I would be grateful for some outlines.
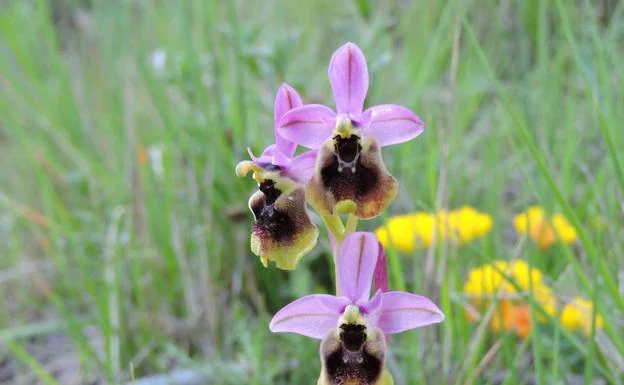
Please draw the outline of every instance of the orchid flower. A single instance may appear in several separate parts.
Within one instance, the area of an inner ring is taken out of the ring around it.
[[[367,64],[363,52],[354,43],[346,43],[334,53],[329,64],[328,74],[336,105],[337,114],[327,106],[315,104],[301,106],[286,113],[279,122],[278,131],[285,139],[308,148],[319,150],[314,173],[308,184],[308,201],[321,215],[332,215],[342,207],[354,209],[357,216],[365,219],[377,216],[392,202],[398,191],[397,181],[388,172],[381,156],[381,147],[409,141],[424,131],[424,124],[417,115],[405,107],[389,104],[375,106],[363,111],[363,107],[369,84]]]
[[[311,338],[322,339],[332,330],[340,326],[341,317],[350,312],[356,312],[367,320],[367,327],[378,328],[385,334],[393,334],[443,321],[444,316],[437,306],[427,298],[406,292],[394,291],[383,292],[379,289],[370,300],[371,286],[378,259],[383,250],[374,233],[365,232],[354,232],[345,237],[336,260],[339,292],[338,296],[322,294],[304,296],[284,307],[274,316],[270,324],[270,330],[274,332],[287,332],[300,334]]]
[[[317,151],[308,151],[297,156],[294,156],[297,144],[286,139],[278,133],[277,125],[281,118],[289,111],[295,108],[303,106],[302,100],[296,90],[287,84],[282,84],[277,93],[274,104],[274,135],[275,143],[267,146],[259,157],[255,156],[249,147],[248,152],[252,160],[240,162],[237,166],[237,174],[245,175],[252,170],[255,173],[254,178],[265,176],[280,177],[286,177],[297,183],[305,184],[311,176],[313,172]]]
[[[383,255],[383,248],[373,233],[355,232],[346,236],[341,246],[336,261],[339,296],[321,294],[304,296],[281,309],[273,318],[270,324],[270,330],[274,332],[290,332],[322,340],[320,348],[322,367],[319,384],[349,383],[358,384],[392,384],[391,376],[384,366],[386,354],[386,344],[384,336],[440,322],[444,319],[444,315],[436,305],[427,298],[406,292],[377,290],[376,294],[370,299],[371,286],[375,275],[379,274],[378,259]]]
[[[278,268],[291,270],[295,268],[299,260],[317,244],[318,230],[309,217],[305,207],[305,194],[304,187],[313,172],[317,152],[313,150],[294,156],[297,145],[282,137],[277,130],[277,123],[286,112],[303,104],[297,92],[287,84],[283,84],[277,92],[274,105],[274,125],[275,143],[265,148],[260,157],[256,157],[248,148],[251,161],[241,161],[236,168],[237,176],[244,176],[251,172],[260,189],[252,195],[249,201],[249,207],[254,216],[254,222],[252,226],[251,245],[252,252],[260,257],[263,264],[267,268],[269,259],[275,261]]]

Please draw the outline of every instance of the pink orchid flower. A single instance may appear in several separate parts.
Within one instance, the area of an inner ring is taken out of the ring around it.
[[[317,151],[308,151],[296,156],[294,156],[297,144],[286,139],[278,133],[278,123],[283,116],[289,111],[295,108],[303,106],[301,98],[297,92],[289,84],[283,83],[276,94],[274,105],[274,131],[275,143],[268,146],[264,149],[260,157],[256,157],[248,146],[247,150],[255,166],[265,169],[269,172],[279,170],[281,174],[293,180],[298,183],[306,183],[309,179],[313,172]]]
[[[294,270],[298,261],[316,245],[318,236],[318,229],[310,219],[305,206],[305,194],[304,185],[310,177],[314,169],[316,150],[309,151],[294,157],[297,145],[283,138],[277,131],[277,122],[288,111],[303,104],[297,92],[287,84],[283,84],[277,92],[274,105],[274,127],[275,143],[266,147],[261,156],[256,158],[249,148],[248,151],[252,160],[240,162],[236,168],[237,175],[243,176],[251,172],[259,187],[249,200],[249,207],[254,216],[251,235],[251,251],[259,257],[266,268],[269,261],[274,261],[279,269]]]
[[[326,106],[317,104],[306,105],[295,108],[284,115],[279,122],[278,131],[285,139],[306,147],[319,150],[316,165],[316,171],[310,182],[310,203],[322,214],[334,214],[337,205],[344,201],[353,201],[357,208],[356,214],[361,218],[369,218],[379,215],[396,196],[398,182],[387,172],[380,153],[380,147],[405,142],[414,138],[424,131],[424,124],[418,116],[407,108],[392,104],[378,105],[362,111],[369,85],[368,70],[365,56],[358,46],[348,42],[334,53],[329,64],[328,74],[336,105],[336,113]]]
[[[375,235],[367,232],[354,232],[345,237],[336,260],[338,276],[339,296],[320,294],[304,296],[282,308],[273,318],[270,324],[270,331],[295,333],[320,340],[339,327],[344,314],[356,310],[365,320],[368,328],[377,328],[386,335],[393,334],[443,321],[445,316],[434,303],[425,297],[405,292],[395,291],[384,292],[380,290],[370,299],[371,285],[382,249]]]

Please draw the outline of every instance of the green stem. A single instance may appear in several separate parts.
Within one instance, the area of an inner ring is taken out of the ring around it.
[[[336,240],[336,245],[335,249],[338,249],[340,244],[342,240],[342,237],[345,231],[345,228],[339,216],[337,215],[332,215],[324,216],[323,214],[322,219],[328,231],[332,233]],[[331,250],[335,257],[336,250]]]
[[[334,215],[322,216],[323,221],[328,231],[332,233],[336,241],[332,251],[334,264],[335,275],[336,295],[340,295],[338,284],[338,274],[336,260],[338,252],[345,237],[356,230],[358,222],[358,217],[352,213],[349,213],[346,224],[346,227],[338,215]]]
[[[334,262],[336,261],[337,254],[344,239],[348,234],[353,232],[356,230],[358,222],[358,217],[349,212],[347,221],[343,231],[340,237],[336,237],[336,250],[333,252],[335,253]],[[336,290],[336,294],[339,296],[340,294],[338,284],[338,277],[337,264],[335,263]]]
[[[338,273],[336,261],[338,251],[340,247],[345,228],[339,216],[337,215],[327,215],[329,216],[322,215],[322,219],[328,232],[334,236],[335,240],[335,244],[332,249],[332,253],[334,265],[336,295],[339,296],[340,295],[338,283]]]
[[[343,235],[343,239],[350,233],[354,232],[356,230],[358,223],[358,217],[351,213],[348,216],[347,222],[345,228]]]

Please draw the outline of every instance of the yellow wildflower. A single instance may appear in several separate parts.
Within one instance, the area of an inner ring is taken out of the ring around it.
[[[490,329],[496,332],[501,331],[508,331],[512,329],[512,325],[513,321],[512,318],[513,306],[514,306],[512,302],[508,300],[500,300],[496,305],[490,321]]]
[[[513,307],[513,312],[511,316],[513,320],[513,329],[517,334],[521,338],[527,338],[529,335],[532,327],[531,308],[528,304],[521,305]]]
[[[555,316],[557,311],[557,304],[556,299],[552,292],[552,289],[544,284],[540,283],[533,288],[533,295],[536,302],[541,306],[545,313],[551,316]],[[537,318],[542,322],[546,322],[546,317],[541,315]]]
[[[461,208],[453,211],[448,214],[448,226],[451,232],[451,237],[463,244],[484,236],[490,232],[493,223],[492,218],[489,214],[482,213],[469,206],[465,206]]]
[[[593,303],[580,297],[575,297],[572,301],[565,306],[562,311],[560,317],[561,324],[570,331],[574,331],[581,330],[585,335],[589,335],[591,332],[591,328],[593,307]],[[595,319],[596,329],[602,329],[604,326],[604,320],[601,315],[597,314]]]
[[[554,316],[557,310],[556,301],[551,289],[542,280],[542,272],[536,268],[530,269],[525,261],[519,260],[511,263],[503,261],[497,261],[472,269],[464,285],[464,292],[469,298],[473,305],[484,310],[490,305],[494,296],[498,294],[498,301],[490,322],[491,329],[495,331],[510,331],[525,339],[529,334],[531,329],[531,307],[526,298],[519,294],[528,292],[532,285],[532,294],[535,300],[547,314]],[[540,314],[537,319],[541,322],[545,322],[547,317]],[[475,321],[474,314],[469,314],[469,322]],[[514,281],[516,285],[511,284],[510,280]]]
[[[391,247],[404,252],[411,252],[418,248],[429,247],[436,240],[450,239],[461,245],[484,236],[491,231],[493,221],[490,215],[482,213],[471,207],[465,206],[459,209],[450,211],[442,210],[436,213],[418,212],[391,217],[384,225],[378,228],[375,232],[381,243],[386,247]]]
[[[537,223],[543,221],[544,216],[544,212],[542,208],[537,206],[530,206],[524,213],[518,214],[514,217],[514,225],[518,233],[523,234],[527,234],[528,223]]]
[[[413,215],[406,214],[392,217],[386,222],[384,226],[376,229],[375,233],[380,242],[386,247],[390,246],[398,250],[406,252],[412,252],[415,248],[415,234],[413,230],[415,226]]]
[[[552,224],[556,232],[561,240],[564,244],[570,244],[576,241],[577,237],[576,231],[563,215],[559,214],[554,214],[552,218]]]
[[[523,260],[516,260],[512,265],[512,275],[515,281],[520,288],[524,291],[529,290],[530,285],[529,280],[531,280],[534,287],[541,283],[542,279],[542,274],[540,270],[536,268],[532,268],[529,273],[529,267],[527,263]]]
[[[521,338],[527,338],[529,335],[532,327],[531,312],[531,307],[527,304],[515,304],[510,301],[500,301],[495,311],[490,322],[490,329],[496,332],[499,331],[514,332]]]
[[[562,214],[555,214],[548,219],[542,207],[534,206],[530,206],[526,212],[516,215],[513,221],[517,232],[522,235],[526,234],[542,249],[546,249],[554,244],[558,238],[565,244],[570,244],[575,242],[578,237],[574,228]]]
[[[496,261],[491,264],[487,264],[471,270],[468,279],[464,285],[464,293],[470,296],[474,297],[491,296],[497,293],[504,281],[504,276],[498,271],[509,272],[509,267],[506,261]]]
[[[469,277],[464,286],[464,293],[474,297],[494,295],[500,291],[501,294],[512,294],[517,292],[516,287],[511,283],[507,277],[513,279],[522,292],[529,290],[529,280],[531,280],[534,288],[542,285],[542,272],[535,268],[530,270],[526,262],[522,260],[517,260],[510,264],[504,261],[495,261],[490,264],[486,264],[471,270],[469,274]]]

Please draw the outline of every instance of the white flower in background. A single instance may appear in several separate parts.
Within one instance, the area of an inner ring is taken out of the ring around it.
[[[166,74],[167,54],[163,48],[157,48],[151,53],[149,58],[151,67],[153,72],[155,76],[160,77],[164,77]]]
[[[153,173],[158,177],[162,177],[164,173],[163,160],[163,149],[162,145],[150,145],[147,149],[148,158]]]

